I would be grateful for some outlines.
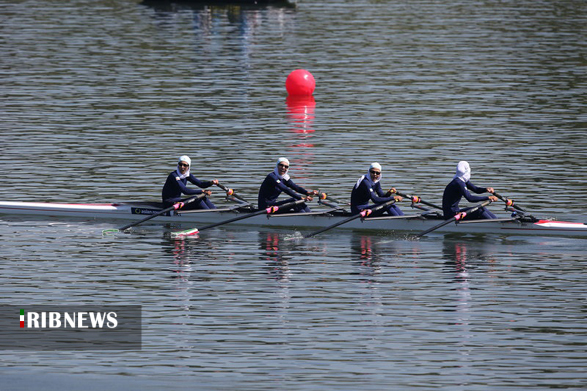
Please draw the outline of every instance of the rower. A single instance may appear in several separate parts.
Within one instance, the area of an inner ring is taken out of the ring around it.
[[[443,196],[443,207],[444,219],[449,219],[461,212],[466,212],[472,208],[459,208],[459,203],[463,196],[470,202],[480,202],[489,200],[493,202],[498,201],[498,198],[494,196],[476,196],[470,193],[469,190],[477,194],[487,193],[494,193],[494,189],[490,187],[484,188],[476,186],[470,182],[471,170],[467,161],[460,161],[457,166],[456,173],[452,180],[445,188]],[[466,219],[494,219],[498,217],[484,207],[482,207],[471,213],[466,215]]]
[[[180,202],[179,208],[183,207],[183,203],[182,194],[189,195],[195,195],[204,193],[208,196],[212,195],[212,190],[191,189],[186,186],[188,181],[201,188],[206,188],[218,184],[218,180],[214,179],[209,181],[202,181],[193,176],[190,172],[191,159],[188,156],[184,155],[178,159],[178,164],[177,169],[169,174],[162,190],[162,198],[165,208]],[[187,205],[185,209],[216,209],[216,207],[206,196],[204,198]]]
[[[265,209],[272,206],[277,206],[292,202],[303,198],[300,194],[306,195],[306,201],[312,201],[312,196],[318,195],[318,191],[314,190],[308,190],[294,183],[288,173],[290,164],[288,159],[281,157],[278,160],[274,171],[268,174],[260,187],[258,195],[258,209]],[[293,207],[290,211],[297,212],[310,212],[310,209],[304,202]],[[278,197],[283,192],[287,193],[291,198],[277,202]]]
[[[395,188],[391,188],[387,193],[384,193],[381,187],[380,181],[382,177],[382,166],[378,163],[374,162],[370,166],[367,174],[360,177],[356,183],[351,193],[351,214],[357,214],[364,210],[373,207],[368,201],[373,201],[375,205],[380,205],[393,200],[400,202],[403,198],[400,196],[391,196],[396,192]],[[374,213],[372,216],[381,215],[385,213],[392,216],[403,216],[404,214],[398,206],[392,204]]]

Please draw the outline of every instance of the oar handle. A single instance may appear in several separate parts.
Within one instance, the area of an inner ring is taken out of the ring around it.
[[[442,210],[443,208],[439,206],[429,202],[423,200],[419,197],[418,196],[414,196],[397,191],[395,193],[402,197],[410,199],[414,204],[420,203],[433,207],[437,209]]]
[[[495,196],[502,201],[505,202],[506,206],[511,207],[520,211],[524,212],[526,211],[522,208],[516,205],[515,204],[514,200],[508,199],[507,197],[503,197],[503,196],[494,191],[493,194]]]

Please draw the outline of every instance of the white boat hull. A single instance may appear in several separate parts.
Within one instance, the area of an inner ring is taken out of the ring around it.
[[[109,221],[138,221],[161,210],[156,207],[138,203],[107,204],[44,203],[34,202],[0,202],[0,215],[19,215]],[[587,238],[587,225],[582,223],[541,220],[534,222],[526,222],[514,219],[500,219],[496,220],[479,220],[448,224],[435,231],[441,233],[524,235],[581,237]],[[330,215],[322,213],[261,215],[232,222],[230,226],[245,225],[275,227],[294,229],[319,229],[336,223],[349,216]],[[335,229],[371,230],[404,233],[418,233],[440,224],[443,220],[426,218],[418,215],[400,217],[379,217],[353,220]],[[211,211],[189,211],[158,216],[146,222],[145,224],[173,223],[185,227],[201,227],[243,215],[241,213],[227,209]]]

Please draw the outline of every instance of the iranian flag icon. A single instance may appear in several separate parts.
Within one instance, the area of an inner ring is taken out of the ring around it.
[[[25,312],[24,309],[20,309],[20,328],[24,328],[25,326],[25,320],[24,322],[25,316],[24,317]]]

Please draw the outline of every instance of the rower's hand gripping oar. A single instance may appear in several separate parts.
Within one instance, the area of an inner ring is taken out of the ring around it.
[[[182,208],[186,205],[195,201],[203,199],[207,194],[203,193],[196,196],[191,197],[182,202],[178,202],[167,208],[165,208],[137,222],[134,222],[120,228],[116,229],[111,229],[103,230],[103,234],[115,233],[124,231],[131,227],[136,226],[147,221],[156,217],[164,214],[172,210],[177,210]]]
[[[492,194],[498,198],[506,204],[506,210],[508,206],[509,207],[512,207],[517,210],[524,212],[526,210],[518,206],[514,203],[514,200],[506,198],[494,191]]]
[[[396,202],[395,199],[382,204],[381,204],[369,209],[365,209],[358,214],[354,215],[336,223],[332,225],[311,233],[304,236],[304,238],[309,238],[317,235],[321,233],[344,224],[356,219],[361,218],[363,219],[369,215],[373,212],[380,210],[393,204]]]
[[[174,232],[171,233],[171,237],[174,238],[190,236],[194,235],[202,231],[219,226],[227,224],[259,215],[264,214],[270,215],[275,213],[280,210],[288,209],[299,204],[303,203],[307,200],[303,197],[302,199],[286,203],[280,206],[273,206],[250,213],[239,216],[226,220],[208,225],[201,228],[195,228],[187,230]]]
[[[421,237],[433,231],[453,222],[457,222],[465,218],[467,215],[472,213],[483,207],[488,205],[493,201],[488,200],[466,211],[461,212],[456,214],[456,215],[449,219],[416,235],[417,238]]]
[[[396,194],[402,197],[409,199],[412,203],[413,204],[421,203],[425,205],[433,207],[437,209],[442,210],[442,207],[439,206],[429,202],[422,200],[421,197],[415,196],[414,196],[397,191],[395,191]],[[394,192],[390,190],[390,193],[393,194]]]
[[[226,192],[227,197],[233,197],[236,199],[248,204],[248,202],[243,198],[240,195],[236,194],[232,188],[228,188],[225,186],[219,183],[216,183],[216,187],[217,186]]]

